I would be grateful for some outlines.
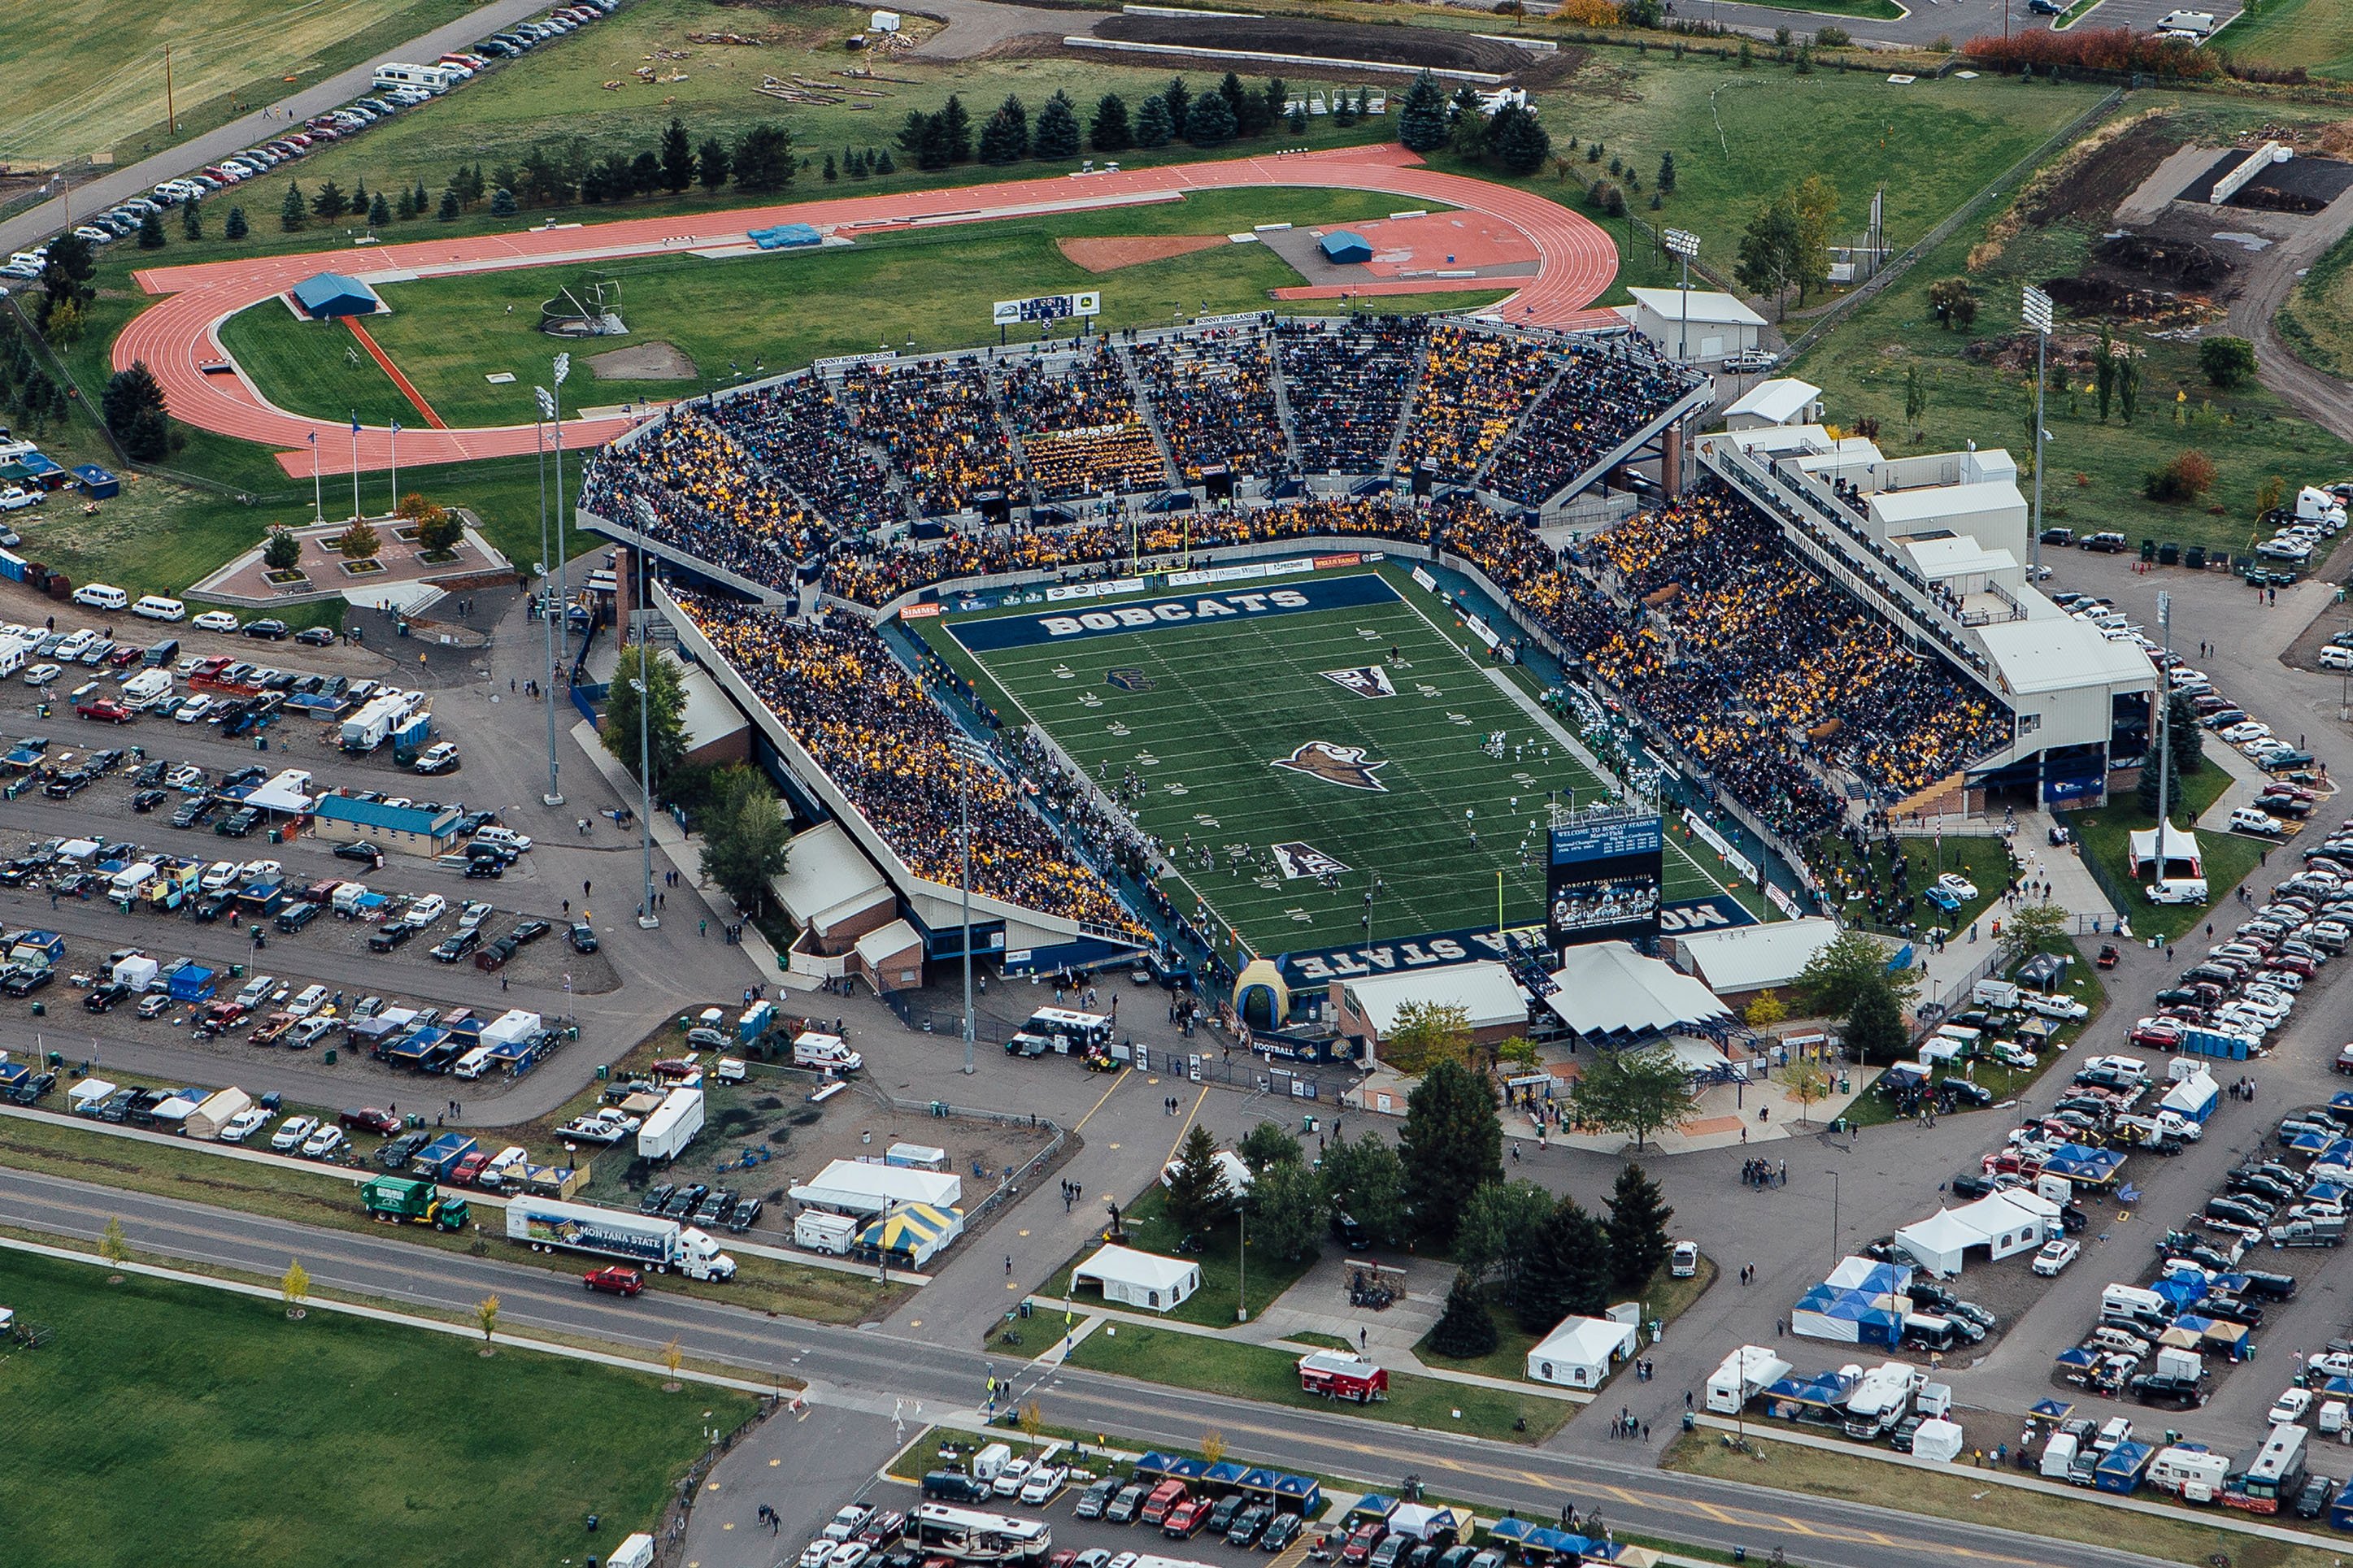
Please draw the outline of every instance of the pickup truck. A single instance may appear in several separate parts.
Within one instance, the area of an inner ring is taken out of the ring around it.
[[[628,1115],[613,1108],[607,1107],[575,1119],[559,1128],[558,1134],[561,1138],[609,1144],[616,1142],[638,1131],[641,1123],[638,1118]]]
[[[75,710],[77,716],[83,719],[121,724],[132,722],[137,716],[130,709],[111,699],[100,698],[78,703]]]

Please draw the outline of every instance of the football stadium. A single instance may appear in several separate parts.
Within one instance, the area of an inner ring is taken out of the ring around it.
[[[774,770],[857,882],[890,887],[928,959],[960,956],[970,892],[972,943],[1009,968],[1099,963],[1145,949],[1226,983],[1262,958],[1294,978],[1476,952],[1535,960],[1565,943],[1746,923],[1821,907],[1808,856],[1859,811],[1914,814],[2097,799],[2146,743],[2150,678],[2022,580],[2026,508],[2004,452],[1896,458],[1825,427],[1802,383],[1767,383],[1718,436],[1689,433],[1713,388],[1634,333],[1526,329],[1473,318],[1261,315],[949,354],[853,356],[674,406],[590,460],[581,520],[617,546],[620,592],[651,563],[651,605],[761,728]]]

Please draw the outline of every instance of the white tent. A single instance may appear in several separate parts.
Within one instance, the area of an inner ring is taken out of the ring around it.
[[[1913,1451],[1915,1458],[1928,1460],[1951,1461],[1957,1458],[1963,1446],[1964,1431],[1958,1424],[1941,1418],[1935,1418],[1923,1423],[1915,1432]]]
[[[923,1204],[944,1211],[957,1205],[962,1198],[961,1180],[955,1174],[854,1160],[835,1160],[806,1184],[789,1187],[789,1195],[802,1205],[860,1216],[878,1216],[902,1204]]]
[[[518,1043],[539,1034],[543,1026],[540,1014],[522,1009],[511,1009],[481,1028],[480,1037],[484,1045],[495,1045]]]
[[[1170,1258],[1116,1245],[1106,1245],[1072,1270],[1071,1288],[1092,1283],[1098,1286],[1105,1301],[1163,1312],[1188,1299],[1200,1286],[1199,1266],[1181,1259]]]
[[[1254,1178],[1246,1162],[1230,1150],[1216,1151],[1213,1162],[1224,1175],[1227,1192],[1235,1199],[1248,1195]],[[1163,1167],[1161,1180],[1164,1186],[1170,1185],[1181,1165],[1182,1161],[1171,1161]]]
[[[105,1080],[90,1078],[74,1085],[69,1091],[69,1100],[75,1110],[79,1110],[95,1105],[115,1093],[117,1086]]]
[[[1949,1277],[1961,1272],[1965,1248],[1983,1241],[1977,1226],[1961,1218],[1958,1210],[1941,1209],[1922,1221],[1900,1228],[1894,1234],[1894,1246],[1932,1274]]]
[[[133,954],[116,963],[111,972],[113,983],[128,986],[135,992],[144,992],[154,981],[159,972],[159,966],[156,961],[142,954]]]
[[[2036,1248],[2061,1229],[2059,1206],[2031,1192],[2003,1190],[1957,1209],[1944,1210],[1895,1232],[1895,1244],[1930,1272],[1947,1277],[1960,1273],[1966,1248],[1985,1246],[1992,1261]]]
[[[2203,877],[2202,855],[2194,831],[2168,824],[2165,826],[2163,850],[2168,863],[2186,863],[2186,869],[2176,870],[2169,868],[2165,874],[2170,876]],[[2131,831],[2128,837],[2135,876],[2147,874],[2156,862],[2158,851],[2158,829]]]
[[[1525,1374],[1530,1380],[1582,1389],[1597,1388],[1606,1379],[1615,1360],[1631,1355],[1639,1341],[1636,1326],[1606,1319],[1573,1316],[1564,1320],[1527,1354]]]

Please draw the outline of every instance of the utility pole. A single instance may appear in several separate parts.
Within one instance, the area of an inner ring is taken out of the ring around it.
[[[2042,494],[2043,476],[2045,360],[2048,341],[2053,329],[2053,305],[2046,292],[2028,284],[2022,290],[2022,314],[2025,323],[2035,330],[2037,336],[2037,373],[2033,451],[2034,471],[2031,535],[2031,579],[2041,580],[2040,554],[2043,527]]]
[[[650,855],[650,822],[651,811],[649,742],[651,712],[650,669],[648,644],[645,636],[645,523],[651,506],[640,498],[633,498],[638,528],[637,550],[636,631],[635,646],[639,666],[639,679],[635,682],[639,694],[642,883],[643,892],[638,921],[641,930],[657,930],[660,923],[656,909]]]
[[[164,46],[164,60],[166,74],[167,101],[167,122],[170,135],[176,136],[176,119],[172,56],[172,45],[168,41]]]
[[[2153,762],[2158,772],[2158,815],[2153,881],[2161,885],[2167,879],[2168,864],[2170,754],[2169,739],[2170,697],[2167,680],[2160,679],[2153,699],[2158,706],[2157,731],[2158,744]],[[2166,652],[2170,652],[2170,626],[2171,595],[2161,590],[2158,597],[2158,616],[2161,645]]]
[[[549,594],[545,423],[556,408],[552,395],[545,388],[534,387],[538,416],[535,420],[539,458],[541,544],[540,591],[545,609],[543,614],[546,670],[543,696],[545,707],[548,783],[543,805],[560,807],[565,802],[559,784],[556,742],[555,677],[557,665],[555,618],[565,613],[561,602]]]

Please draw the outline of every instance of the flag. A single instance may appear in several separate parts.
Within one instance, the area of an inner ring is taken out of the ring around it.
[[[351,433],[355,437],[360,433],[362,426],[354,410],[352,420]]]
[[[401,432],[402,427],[396,419],[390,424],[390,433],[395,437]]]
[[[309,432],[307,439],[314,447],[317,440],[317,433],[314,428]]]

